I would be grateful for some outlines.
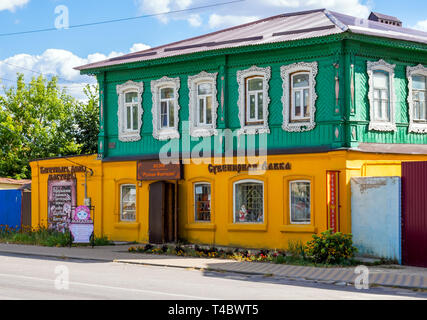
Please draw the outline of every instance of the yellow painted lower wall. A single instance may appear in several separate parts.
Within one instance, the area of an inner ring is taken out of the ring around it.
[[[184,178],[178,182],[178,205],[179,237],[193,243],[254,248],[287,248],[290,241],[309,241],[313,233],[318,233],[328,229],[327,190],[327,171],[340,171],[339,202],[339,230],[346,233],[351,232],[351,198],[350,181],[351,177],[368,176],[400,176],[400,162],[405,161],[427,161],[427,156],[408,155],[375,154],[347,151],[336,151],[327,153],[268,156],[267,163],[290,163],[290,170],[268,170],[262,175],[250,175],[246,172],[209,172],[209,163],[184,165]],[[48,174],[41,173],[40,168],[83,165],[93,169],[93,175],[87,177],[87,192],[95,209],[95,236],[105,236],[116,241],[135,241],[144,243],[148,241],[149,221],[149,188],[151,181],[136,181],[136,161],[120,162],[104,162],[97,160],[95,155],[35,161],[31,163],[32,173],[32,223],[34,227],[47,224],[47,192]],[[260,223],[234,223],[233,216],[233,184],[242,180],[251,180],[263,183],[264,201],[264,221]],[[297,180],[311,181],[311,222],[307,224],[291,224],[289,211],[289,182]],[[211,222],[195,222],[194,207],[194,184],[202,182],[211,183]],[[136,185],[136,218],[134,222],[120,221],[120,187],[124,184]],[[85,173],[76,173],[77,183],[77,205],[83,205]]]

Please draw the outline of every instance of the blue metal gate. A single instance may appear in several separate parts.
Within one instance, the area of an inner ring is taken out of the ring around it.
[[[0,190],[0,225],[6,225],[12,228],[20,228],[21,226],[22,197],[22,190]]]

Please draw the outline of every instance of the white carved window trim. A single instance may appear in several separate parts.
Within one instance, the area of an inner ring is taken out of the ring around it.
[[[268,111],[270,100],[268,93],[269,89],[269,82],[271,75],[271,67],[261,68],[254,66],[250,68],[245,70],[241,70],[237,71],[237,80],[239,88],[239,95],[238,102],[239,112],[240,128],[237,133],[238,135],[245,134],[255,134],[270,133],[268,122],[269,111]],[[263,77],[263,123],[254,125],[246,125],[246,83],[246,78],[254,76],[258,76]]]
[[[118,109],[117,113],[118,119],[118,137],[119,141],[126,142],[137,141],[141,139],[140,131],[142,124],[142,117],[143,113],[142,104],[143,82],[139,82],[127,81],[126,83],[116,86],[116,91],[118,95]],[[136,92],[138,96],[138,130],[130,130],[126,129],[125,102],[125,97],[126,93],[130,93],[132,92]]]
[[[370,107],[370,117],[369,130],[384,131],[396,131],[397,129],[395,119],[395,100],[396,102],[394,87],[394,71],[395,65],[389,64],[381,59],[375,62],[367,61],[367,71],[369,79],[369,89],[368,96]],[[373,71],[380,71],[387,72],[389,76],[389,95],[390,117],[389,121],[381,121],[375,120],[374,100]]]
[[[317,62],[308,63],[304,62],[300,62],[281,67],[282,89],[283,89],[282,100],[283,112],[282,110],[283,117],[282,130],[290,132],[300,132],[309,131],[315,128],[316,124],[315,121],[315,117],[317,94],[315,90],[316,82],[316,78],[318,71],[318,66]],[[290,89],[291,85],[291,75],[295,73],[299,73],[302,72],[309,72],[309,83],[310,95],[309,99],[310,103],[310,117],[305,120],[296,122],[294,121],[290,121],[290,116],[292,104],[291,100],[292,98],[292,94]]]
[[[418,75],[427,77],[427,68],[420,64],[413,67],[407,67],[408,91],[408,95],[407,102],[408,100],[409,123],[409,127],[407,131],[417,133],[427,133],[427,123],[419,122],[414,121],[414,106],[412,98],[413,98],[413,85],[412,78],[414,75]]]
[[[178,102],[179,100],[180,78],[170,78],[165,76],[160,79],[151,81],[152,103],[152,115],[153,133],[153,137],[158,140],[178,139],[180,138],[179,129],[179,111],[180,107]],[[160,128],[160,114],[161,110],[160,103],[160,89],[164,88],[166,87],[170,87],[174,88],[174,126],[170,128]]]
[[[218,73],[208,73],[204,71],[196,75],[188,77],[189,99],[189,113],[190,135],[194,137],[204,137],[208,136],[217,135],[218,133],[216,128],[218,103],[217,96],[217,77]],[[198,85],[207,82],[211,83],[212,87],[212,123],[208,125],[198,125]]]

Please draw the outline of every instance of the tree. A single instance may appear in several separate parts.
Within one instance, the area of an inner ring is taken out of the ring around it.
[[[81,146],[80,151],[83,154],[92,154],[97,152],[97,148],[99,128],[99,102],[98,87],[88,85],[83,89],[88,100],[85,102],[78,102],[74,113],[75,129],[74,136],[77,143]]]
[[[97,140],[97,133],[98,119],[93,117],[97,107],[97,100],[95,89],[86,88],[86,94],[90,94],[87,103],[79,102],[58,87],[57,77],[48,80],[41,76],[32,79],[29,84],[25,84],[23,74],[18,74],[16,87],[5,90],[5,95],[0,97],[0,176],[19,179],[31,177],[29,161],[41,158],[79,154],[83,151],[88,152],[96,152],[96,145],[92,142]],[[86,112],[90,112],[88,118],[92,120],[83,120]],[[84,129],[93,126],[93,130]]]

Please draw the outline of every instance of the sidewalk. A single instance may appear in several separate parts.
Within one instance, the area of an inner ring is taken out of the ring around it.
[[[347,268],[322,268],[255,262],[240,262],[233,260],[220,259],[183,257],[150,254],[130,253],[126,250],[133,245],[118,245],[112,246],[63,248],[8,244],[0,244],[0,254],[16,254],[67,259],[79,259],[109,262],[116,262],[168,267],[189,268],[203,270],[221,271],[282,277],[298,280],[305,280],[338,285],[352,285],[356,279],[355,267]],[[427,269],[396,265],[369,267],[369,285],[387,286],[427,290]]]

